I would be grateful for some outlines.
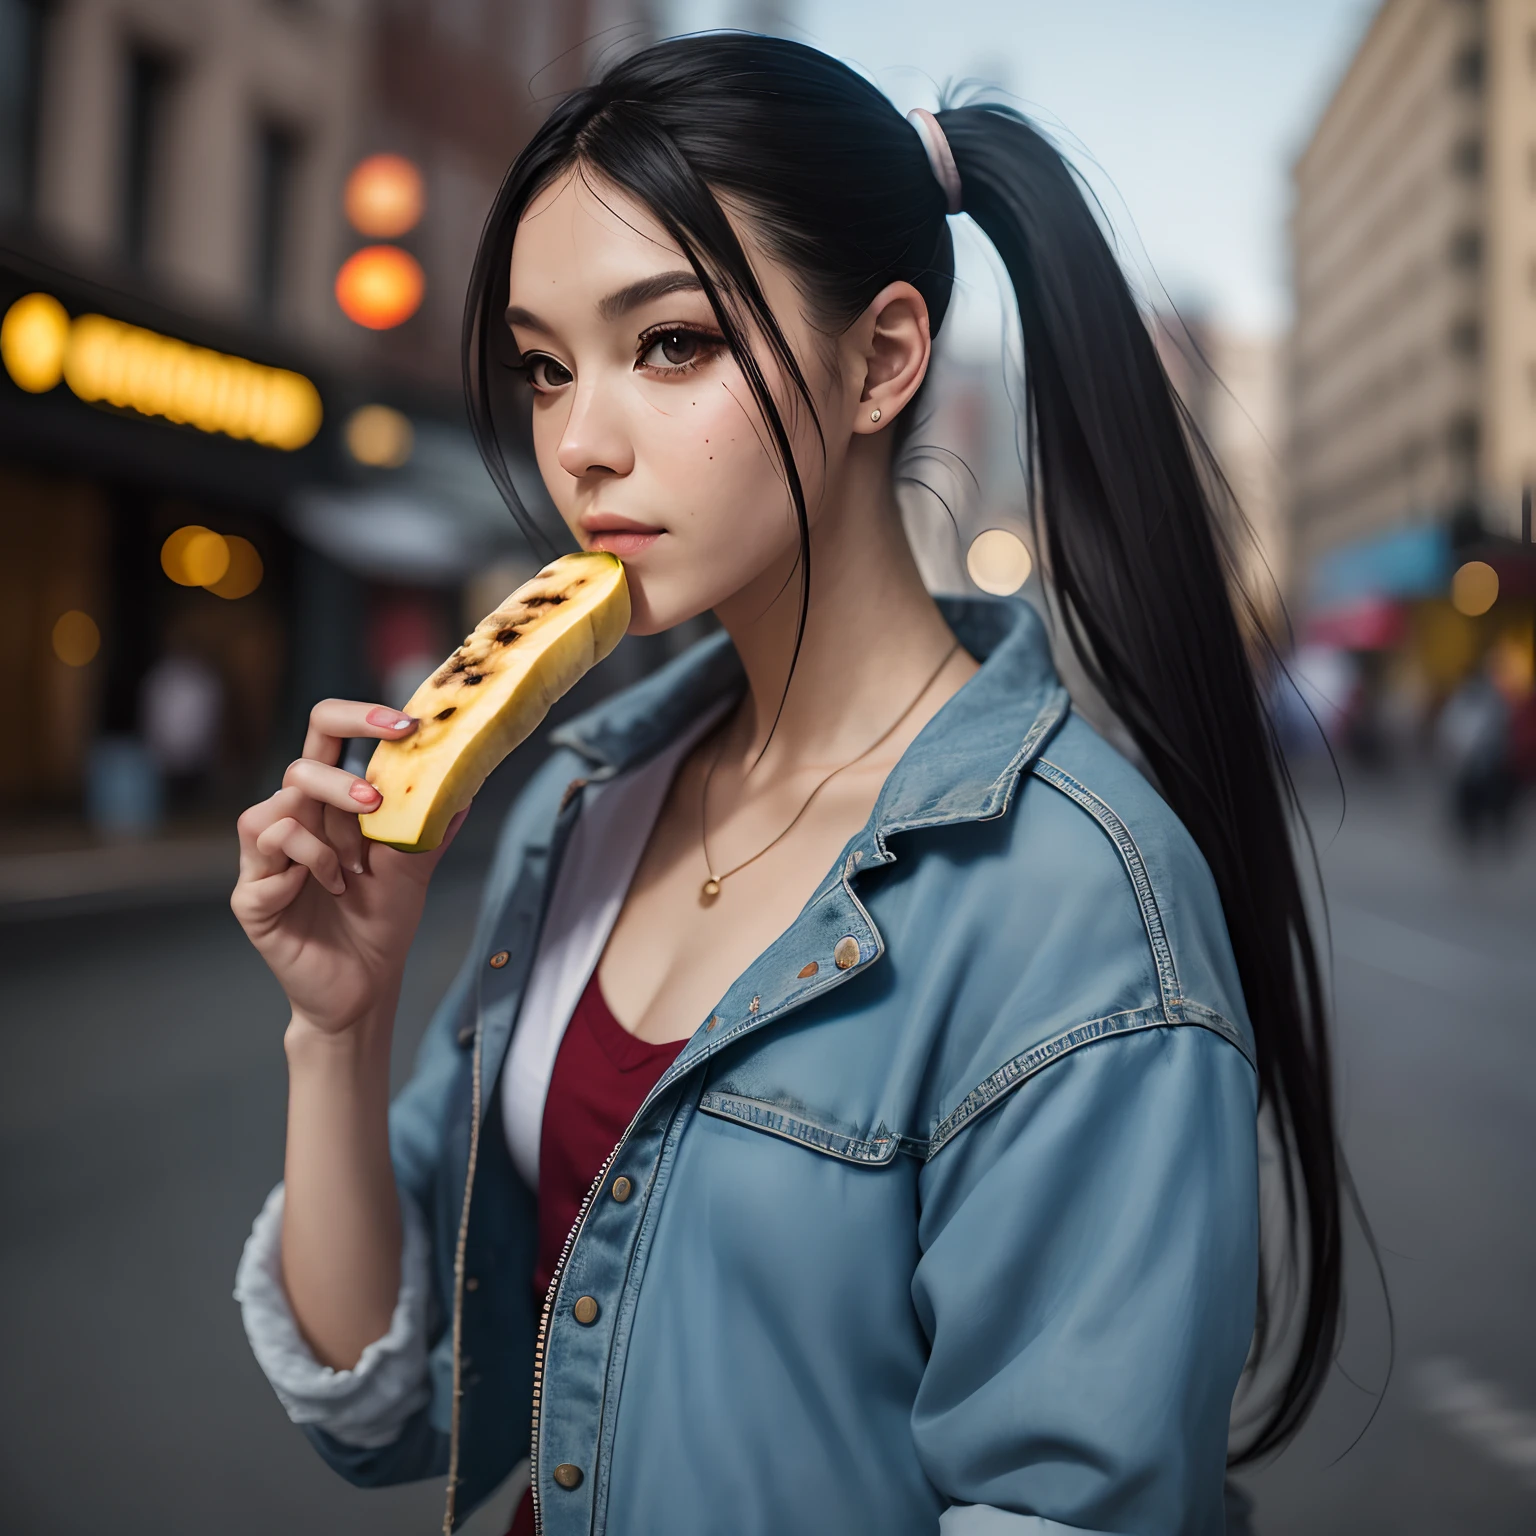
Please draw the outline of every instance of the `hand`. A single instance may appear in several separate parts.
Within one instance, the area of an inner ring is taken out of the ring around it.
[[[468,810],[454,818],[439,849],[412,855],[364,839],[356,817],[379,808],[383,799],[374,786],[337,766],[345,739],[367,737],[397,741],[410,735],[418,722],[399,711],[352,701],[326,700],[314,705],[302,756],[289,765],[279,792],[244,812],[239,820],[240,874],[230,901],[233,912],[285,991],[297,1019],[333,1036],[392,1006],[432,873]]]

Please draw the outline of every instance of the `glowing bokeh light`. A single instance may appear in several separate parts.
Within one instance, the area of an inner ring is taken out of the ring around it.
[[[172,581],[184,586],[210,586],[224,577],[231,564],[231,554],[228,542],[220,535],[200,525],[187,525],[176,530],[163,543],[161,553],[161,568]]]
[[[423,180],[418,168],[406,158],[392,154],[376,154],[361,161],[350,174],[345,185],[343,203],[347,219],[359,233],[374,239],[393,239],[405,234],[418,223],[424,210],[425,196]]]
[[[91,616],[79,610],[69,610],[61,615],[54,624],[51,637],[54,654],[66,666],[79,669],[89,664],[99,652],[101,640],[99,628]]]
[[[1032,570],[1033,561],[1028,547],[1018,535],[1006,529],[994,528],[983,531],[973,540],[968,550],[966,560],[968,574],[978,588],[993,595],[1006,596],[1018,591],[1026,582]]]
[[[409,419],[398,410],[379,404],[371,404],[357,408],[348,419],[345,429],[345,440],[349,451],[355,460],[365,465],[381,468],[398,468],[409,460],[414,446],[414,433]]]
[[[61,303],[48,293],[34,292],[17,299],[8,309],[0,326],[0,357],[11,379],[22,389],[30,393],[43,393],[55,387],[63,377],[64,363],[70,332],[69,316]]]
[[[1474,560],[1462,565],[1453,575],[1451,593],[1453,606],[1465,616],[1475,617],[1486,613],[1498,598],[1499,580],[1497,572],[1486,562]]]
[[[228,600],[243,598],[256,590],[263,578],[264,568],[259,553],[251,542],[239,536],[229,535],[223,538],[227,551],[227,568],[217,580],[205,584],[211,593]]]
[[[82,315],[73,324],[63,376],[75,394],[87,402],[101,402],[284,450],[295,450],[313,440],[323,415],[319,392],[310,380],[292,371],[263,366],[97,315]]]
[[[425,280],[421,265],[403,249],[387,245],[373,245],[355,252],[338,271],[335,284],[335,296],[342,311],[355,323],[370,329],[383,330],[398,326],[415,314],[423,300]]]

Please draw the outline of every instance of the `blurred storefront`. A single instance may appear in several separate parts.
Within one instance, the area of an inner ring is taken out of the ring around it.
[[[464,8],[407,0],[344,0],[296,7],[241,0],[210,10],[193,0],[0,0],[0,545],[0,705],[26,726],[0,768],[0,855],[126,831],[219,824],[298,749],[309,704],[328,693],[403,698],[474,619],[533,569],[533,557],[480,465],[464,419],[458,379],[458,313],[481,220],[506,165],[538,118],[538,100],[580,78],[593,52],[645,36],[645,6],[527,0]]]

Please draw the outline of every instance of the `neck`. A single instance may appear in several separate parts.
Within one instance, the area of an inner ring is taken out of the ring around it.
[[[955,641],[922,580],[906,538],[883,445],[872,437],[855,440],[868,454],[851,454],[840,485],[828,487],[811,528],[811,587],[799,657],[793,655],[802,588],[798,559],[790,556],[715,610],[734,642],[748,681],[748,691],[732,732],[729,750],[771,767],[840,762],[868,746],[909,704]]]

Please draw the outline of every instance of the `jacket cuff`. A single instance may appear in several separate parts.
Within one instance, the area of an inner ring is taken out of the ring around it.
[[[398,1439],[406,1423],[430,1398],[426,1325],[429,1243],[424,1219],[412,1198],[400,1192],[403,1233],[401,1288],[387,1333],[366,1347],[354,1368],[340,1371],[319,1363],[304,1340],[292,1312],[281,1280],[281,1230],[284,1190],[280,1183],[270,1194],[252,1228],[238,1268],[234,1293],[254,1356],[292,1422],[322,1430],[344,1445],[367,1449],[383,1447]]]
[[[1023,1515],[981,1505],[953,1505],[941,1514],[939,1524],[940,1536],[1112,1536],[1112,1533],[1097,1532],[1032,1515]]]

